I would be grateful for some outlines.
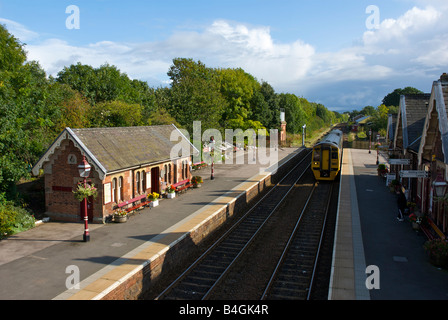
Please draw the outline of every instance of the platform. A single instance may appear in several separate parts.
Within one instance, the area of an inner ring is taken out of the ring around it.
[[[206,223],[215,217],[217,212],[228,207],[239,197],[258,186],[260,181],[266,178],[269,172],[260,173],[261,164],[223,164],[215,166],[215,180],[210,180],[210,167],[194,172],[204,178],[204,183],[200,189],[193,189],[173,199],[162,199],[160,206],[152,209],[145,209],[133,216],[124,224],[89,225],[91,241],[87,243],[82,242],[83,223],[61,223],[51,222],[0,241],[0,276],[2,284],[0,290],[0,299],[29,300],[102,299],[116,288],[135,275],[177,243],[185,239],[190,232],[197,232],[196,239],[207,231]],[[71,276],[68,266],[76,266],[80,272],[80,288],[67,290],[66,282]],[[278,158],[280,166],[302,150],[294,148],[278,149]]]
[[[384,180],[378,177],[376,169],[377,153],[373,152],[369,155],[368,150],[354,149],[344,149],[344,155],[341,176],[341,183],[338,208],[338,212],[330,287],[328,300],[448,300],[448,271],[433,267],[429,262],[423,247],[426,237],[422,234],[414,231],[408,221],[399,222],[396,218],[398,211],[395,194],[390,192],[386,186]],[[367,289],[366,280],[372,274],[365,271],[368,266],[378,266],[379,276],[378,289]],[[380,156],[379,163],[387,163],[386,159]]]

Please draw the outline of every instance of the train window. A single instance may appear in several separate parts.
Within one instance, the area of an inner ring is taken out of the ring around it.
[[[338,157],[338,152],[337,151],[333,151],[332,154],[332,159],[336,159],[337,161]]]
[[[316,161],[320,161],[320,150],[318,150],[316,149],[314,153],[314,155],[313,160]]]

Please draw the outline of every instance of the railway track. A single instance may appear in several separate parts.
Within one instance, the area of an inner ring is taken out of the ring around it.
[[[279,260],[275,268],[263,294],[261,299],[280,300],[309,300],[311,296],[319,259],[322,244],[324,239],[326,222],[334,185],[331,181],[326,183],[316,183],[303,209]]]
[[[308,149],[305,155],[289,173],[279,182],[264,196],[231,228],[219,239],[172,283],[156,297],[156,300],[195,300],[208,299],[212,294],[231,269],[244,254],[261,231],[298,182],[309,169],[311,157],[311,153]]]

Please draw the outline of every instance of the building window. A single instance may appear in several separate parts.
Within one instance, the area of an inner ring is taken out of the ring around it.
[[[168,182],[170,185],[172,181],[171,174],[171,164],[169,164],[168,167]]]
[[[141,173],[141,184],[142,192],[143,194],[146,190],[146,173],[147,172],[143,171]]]
[[[123,198],[123,177],[119,177],[118,182],[117,198],[117,202],[121,201]]]
[[[182,180],[184,180],[188,178],[188,162],[184,160],[183,162],[182,160]]]
[[[115,177],[112,181],[112,202],[116,202],[118,197],[117,196],[117,180]]]
[[[136,179],[137,193],[140,194],[141,192],[140,176],[140,172],[136,172]]]
[[[185,173],[184,171],[185,161],[182,161],[181,174],[182,181],[183,180],[185,180]]]

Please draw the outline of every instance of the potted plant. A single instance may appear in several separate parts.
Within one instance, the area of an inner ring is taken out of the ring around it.
[[[166,189],[167,194],[167,198],[170,199],[171,199],[175,198],[176,194],[175,192],[175,188],[171,185]]]
[[[440,239],[433,239],[435,240],[430,240],[425,243],[424,246],[429,255],[429,257],[430,263],[437,267],[442,267],[447,268],[448,266],[448,243],[446,240]]]
[[[158,193],[154,192],[149,194],[148,195],[148,200],[152,201],[151,202],[150,205],[151,207],[155,207],[159,205],[159,201],[158,200],[160,195]]]
[[[123,223],[127,221],[127,213],[126,211],[122,209],[119,209],[114,212],[114,222],[119,223]]]
[[[388,173],[388,170],[386,165],[384,164],[379,164],[377,169],[378,175],[378,176],[383,177]]]
[[[78,182],[77,187],[73,192],[75,196],[80,202],[87,198],[91,197],[96,198],[98,193],[97,189],[93,183],[91,184],[84,184],[84,182]]]
[[[411,213],[409,216],[409,220],[411,223],[414,230],[419,230],[423,219],[415,214],[416,213]]]
[[[201,176],[194,176],[191,181],[193,183],[193,187],[196,188],[200,188],[202,183],[203,183],[203,180]]]

